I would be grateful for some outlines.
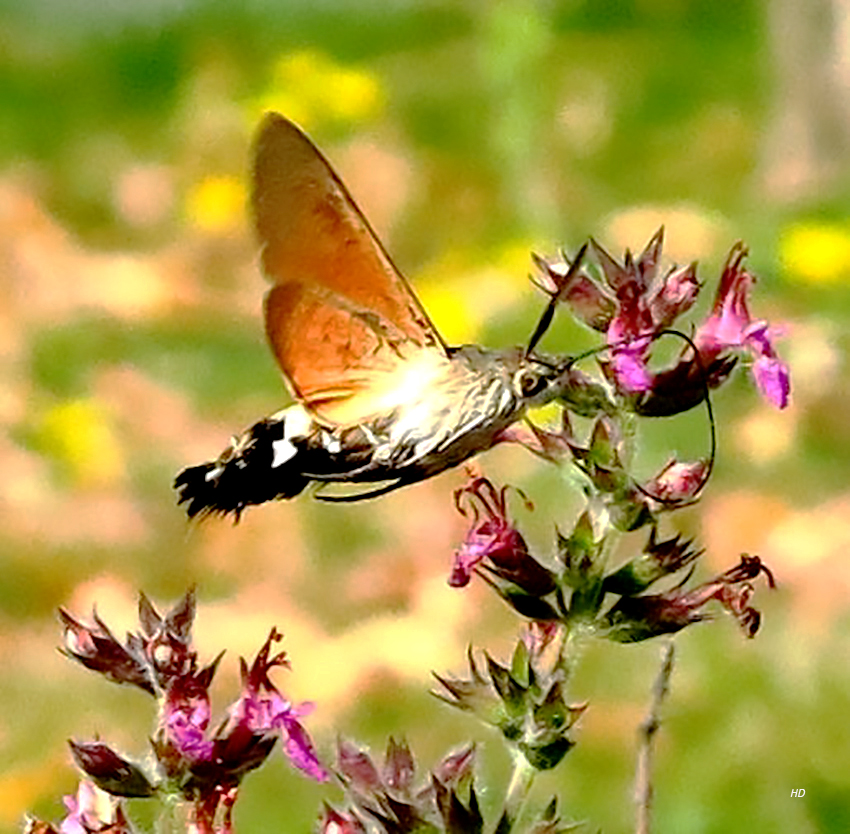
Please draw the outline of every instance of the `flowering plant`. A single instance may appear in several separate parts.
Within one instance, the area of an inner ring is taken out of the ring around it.
[[[115,806],[107,805],[108,820],[96,816],[99,799],[91,784],[114,797],[158,798],[164,802],[174,799],[187,803],[189,827],[199,834],[232,831],[232,811],[243,776],[262,765],[279,740],[291,764],[319,782],[330,778],[318,758],[311,740],[300,719],[312,710],[312,704],[294,705],[284,697],[268,676],[273,668],[290,666],[284,652],[272,653],[273,645],[283,637],[274,628],[250,665],[241,659],[242,690],[238,698],[229,708],[227,718],[214,730],[210,730],[211,712],[209,690],[223,653],[200,669],[191,634],[196,609],[194,591],[190,591],[168,612],[161,616],[143,593],[139,598],[140,629],[119,642],[95,612],[87,624],[63,610],[59,613],[65,629],[63,652],[69,658],[115,682],[133,685],[158,699],[158,721],[151,743],[154,764],[148,768],[127,759],[101,741],[69,742],[73,758],[90,782],[82,783],[78,797],[67,804],[78,831],[100,830],[90,819],[126,830],[126,818]]]
[[[578,319],[606,337],[600,380],[572,366],[557,429],[532,425],[510,429],[508,435],[548,461],[573,467],[582,484],[586,504],[568,532],[557,531],[554,559],[534,554],[508,510],[514,494],[531,510],[527,495],[474,472],[454,496],[457,508],[470,522],[454,557],[448,584],[461,590],[475,577],[487,582],[523,621],[510,661],[504,663],[470,649],[465,676],[437,675],[439,699],[496,729],[512,754],[513,772],[495,819],[485,820],[475,789],[475,747],[466,744],[449,753],[421,780],[408,744],[391,738],[382,764],[350,740],[338,741],[335,765],[324,764],[302,721],[313,705],[290,703],[271,679],[272,669],[289,666],[285,653],[273,651],[281,635],[274,627],[252,662],[241,661],[242,691],[213,730],[209,690],[222,655],[202,665],[191,641],[196,602],[192,591],[163,615],[141,594],[138,629],[121,643],[95,613],[88,623],[63,610],[64,652],[69,658],[115,682],[133,685],[157,699],[158,713],[148,765],[131,761],[100,740],[71,742],[72,757],[85,776],[76,796],[66,798],[67,815],[58,830],[65,834],[130,831],[121,798],[156,798],[171,807],[184,806],[186,830],[200,834],[233,832],[233,811],[244,776],[264,763],[278,742],[293,767],[317,782],[335,781],[343,802],[323,807],[317,827],[322,834],[405,834],[409,832],[557,834],[573,827],[561,820],[556,799],[534,814],[524,809],[535,775],[559,766],[576,743],[576,724],[589,705],[570,701],[569,690],[581,643],[594,638],[629,644],[670,635],[709,618],[712,603],[733,616],[748,638],[757,634],[762,616],[752,604],[755,581],[762,575],[772,588],[775,578],[757,556],[739,555],[737,563],[710,579],[686,588],[702,553],[692,540],[662,532],[666,515],[697,500],[710,475],[712,460],[670,461],[643,484],[630,475],[634,419],[675,415],[709,400],[710,391],[725,383],[742,354],[748,358],[757,389],[770,404],[784,409],[790,396],[790,373],[773,346],[778,331],[750,315],[747,295],[754,279],[743,265],[746,249],[737,243],[727,259],[710,313],[691,336],[671,329],[677,318],[692,307],[700,289],[694,264],[660,274],[662,231],[658,231],[641,254],[618,261],[593,241],[597,274],[566,259],[537,258],[540,285],[554,305],[565,304]],[[667,652],[655,690],[652,709],[643,729],[638,771],[638,831],[649,831],[651,745],[672,668],[672,651]],[[651,352],[659,337],[677,332],[685,345],[669,365],[657,368]],[[632,556],[612,565],[615,544],[622,534],[646,531]],[[51,824],[32,820],[28,829],[45,834],[58,831]],[[584,431],[573,425],[578,418],[589,422]]]

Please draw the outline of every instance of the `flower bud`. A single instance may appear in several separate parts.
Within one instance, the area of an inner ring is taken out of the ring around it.
[[[97,614],[93,613],[91,626],[78,620],[65,610],[60,608],[59,613],[64,629],[62,653],[71,659],[117,683],[127,683],[137,686],[152,695],[155,691],[155,683],[142,653],[133,646],[124,647],[113,635]]]
[[[634,596],[641,593],[660,578],[670,575],[689,565],[701,555],[701,551],[692,549],[693,540],[684,540],[678,535],[663,541],[657,541],[657,526],[652,526],[649,540],[641,553],[604,579],[604,592],[627,596]]]
[[[340,738],[337,747],[337,767],[340,773],[351,783],[354,788],[363,793],[367,793],[378,789],[382,784],[381,777],[377,768],[373,763],[368,753],[347,740]]]
[[[484,820],[480,811],[476,794],[474,788],[470,787],[468,805],[463,804],[455,790],[444,785],[437,777],[433,775],[432,782],[437,808],[443,824],[443,830],[448,834],[464,834],[468,832],[482,832],[484,827]]]
[[[81,622],[61,608],[59,614],[65,630],[63,653],[70,658],[118,683],[130,683],[153,695],[165,688],[169,680],[186,672],[195,666],[197,655],[191,646],[191,628],[195,613],[194,591],[190,589],[174,607],[162,617],[144,595],[140,594],[139,607],[140,631],[128,633],[125,646],[116,639],[95,612],[90,625]]]
[[[700,287],[696,275],[696,262],[687,266],[673,269],[667,274],[663,280],[650,295],[648,302],[654,324],[658,330],[669,327],[681,315],[692,307],[698,296]]]
[[[75,742],[71,740],[69,744],[74,759],[78,767],[101,789],[114,796],[129,797],[149,797],[155,793],[155,788],[138,766],[120,756],[104,743],[98,741],[90,742]]]
[[[644,494],[661,504],[681,506],[692,502],[696,497],[705,484],[708,461],[681,462],[672,457],[657,475],[644,485]]]
[[[458,785],[471,777],[476,754],[476,747],[474,743],[469,743],[459,749],[448,754],[442,759],[435,769],[433,774],[442,784]]]

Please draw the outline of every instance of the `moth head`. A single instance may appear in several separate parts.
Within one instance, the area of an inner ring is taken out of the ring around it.
[[[559,366],[534,356],[527,356],[522,359],[512,378],[512,385],[516,396],[529,404],[541,404],[547,402],[557,395],[558,388],[557,384],[562,372]]]

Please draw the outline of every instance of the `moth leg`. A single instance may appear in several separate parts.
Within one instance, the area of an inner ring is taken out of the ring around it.
[[[372,461],[356,468],[343,472],[334,472],[325,474],[306,472],[302,472],[303,477],[320,482],[344,482],[358,478],[363,475],[376,471],[379,467]]]
[[[415,482],[417,479],[400,479],[377,489],[351,495],[342,495],[338,496],[315,494],[314,499],[329,503],[353,503],[378,497],[394,491]]]

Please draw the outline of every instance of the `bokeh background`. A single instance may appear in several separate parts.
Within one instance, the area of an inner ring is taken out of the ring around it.
[[[429,696],[430,671],[462,673],[469,642],[505,656],[516,620],[482,587],[453,591],[444,582],[464,523],[451,507],[458,471],[363,506],[328,506],[306,499],[247,512],[242,522],[187,526],[169,485],[178,468],[217,455],[230,435],[285,404],[285,390],[264,342],[261,321],[262,284],[245,206],[251,134],[265,109],[278,109],[303,125],[333,161],[449,341],[507,345],[526,340],[543,300],[527,281],[531,251],[573,250],[591,233],[615,252],[641,248],[658,225],[666,224],[669,261],[699,260],[707,303],[727,250],[740,237],[748,242],[759,282],[754,312],[786,326],[780,350],[793,368],[793,404],[781,414],[762,404],[744,374],[716,396],[721,449],[704,502],[670,523],[704,543],[702,580],[755,552],[773,568],[781,586],[760,596],[764,630],[750,643],[727,617],[684,632],[658,751],[657,830],[682,832],[844,832],[850,829],[850,499],[847,482],[850,393],[845,356],[850,298],[850,7],[848,0],[561,0],[557,2],[227,0],[4,0],[0,6],[0,536],[0,832],[17,831],[26,810],[54,819],[75,782],[65,739],[100,735],[128,753],[142,753],[153,716],[146,695],[106,684],[58,656],[57,605],[86,615],[93,604],[119,632],[132,625],[138,588],[165,605],[196,583],[201,605],[195,632],[204,658],[228,648],[215,691],[221,709],[237,692],[236,657],[252,655],[274,623],[284,631],[293,666],[278,682],[293,698],[317,701],[309,726],[326,754],[339,732],[382,749],[388,735],[406,736],[425,767],[468,737],[481,739],[486,808],[498,801],[507,762],[497,739]],[[538,803],[557,790],[566,814],[609,832],[630,830],[634,738],[657,666],[659,646],[590,645],[571,694],[589,702],[574,753],[539,785]],[[554,524],[568,528],[579,506],[573,484],[520,449],[503,448],[482,459],[489,476],[523,486],[537,507],[514,512],[541,556],[551,555]],[[236,818],[241,831],[309,831],[325,791],[300,778],[277,757],[245,783]],[[671,452],[696,456],[708,446],[704,414],[647,426],[642,467],[657,468]],[[594,341],[561,315],[547,340],[552,350],[575,350]]]

